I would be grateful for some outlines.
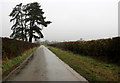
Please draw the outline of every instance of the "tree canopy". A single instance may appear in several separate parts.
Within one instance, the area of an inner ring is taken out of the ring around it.
[[[21,3],[15,6],[9,16],[12,17],[10,21],[11,22],[13,22],[14,23],[12,27],[11,26],[11,30],[13,30],[13,33],[9,36],[12,38],[18,39],[20,40],[32,42],[33,37],[36,40],[44,37],[41,31],[42,31],[43,27],[48,27],[46,26],[52,22],[50,21],[45,21],[46,17],[42,16],[44,15],[43,9],[41,9],[41,5],[39,3],[35,2],[32,3],[29,3],[25,5],[21,5],[23,4]]]

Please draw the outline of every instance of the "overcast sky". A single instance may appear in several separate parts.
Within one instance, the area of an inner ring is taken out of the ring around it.
[[[48,18],[45,20],[49,20],[52,21],[52,24],[51,24],[47,27],[44,28],[43,31],[42,31],[45,37],[44,40],[51,40],[55,41],[55,40],[59,41],[68,40],[78,40],[81,38],[83,38],[85,40],[91,40],[96,39],[113,37],[118,36],[118,1],[120,0],[0,0],[0,36],[7,37],[9,37],[12,31],[11,30],[12,23],[9,22],[10,18],[9,16],[8,16],[17,3],[18,4],[22,2],[24,4],[37,1],[37,2],[41,3],[41,5],[45,13],[44,15]]]

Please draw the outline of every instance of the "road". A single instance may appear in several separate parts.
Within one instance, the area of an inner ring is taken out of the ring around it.
[[[15,75],[11,76],[10,77],[7,81],[86,81],[86,79],[81,76],[77,73],[71,68],[63,62],[57,57],[56,56],[56,55],[49,50],[49,49],[42,45],[43,46],[41,46],[34,52],[34,56],[32,60],[30,61],[29,62],[22,70],[21,68],[21,71]]]

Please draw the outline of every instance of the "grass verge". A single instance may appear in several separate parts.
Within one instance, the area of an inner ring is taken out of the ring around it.
[[[98,81],[120,81],[120,66],[119,66],[112,64],[108,64],[104,62],[100,61],[99,61],[88,56],[78,55],[79,54],[74,54],[71,52],[62,50],[58,48],[48,46],[48,47],[52,52],[56,54],[56,56],[57,56],[71,67],[77,72],[87,79],[89,82],[93,83],[93,81],[98,83]]]
[[[2,76],[4,77],[10,72],[14,69],[24,60],[34,51],[38,48],[37,47],[33,47],[35,48],[30,49],[25,52],[20,56],[18,56],[12,59],[6,61],[2,63]]]

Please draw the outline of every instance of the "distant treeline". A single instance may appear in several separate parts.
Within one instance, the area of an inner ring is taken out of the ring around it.
[[[60,48],[64,50],[68,50],[78,54],[80,54],[94,57],[95,58],[102,60],[107,60],[108,62],[115,63],[119,65],[120,65],[120,37],[113,37],[115,38],[104,39],[94,40],[88,41],[84,41],[68,42],[64,42],[53,44],[48,44],[51,46]]]
[[[31,48],[36,47],[39,45],[37,44],[31,43],[23,41],[17,40],[6,38],[2,38],[2,59],[4,60],[13,58],[18,56],[22,56],[20,55],[27,50],[29,50]]]

